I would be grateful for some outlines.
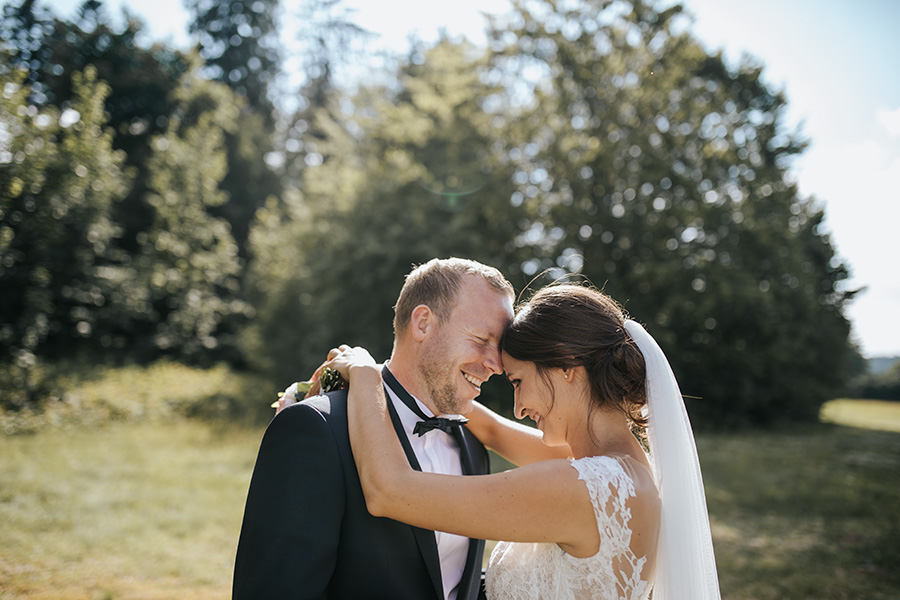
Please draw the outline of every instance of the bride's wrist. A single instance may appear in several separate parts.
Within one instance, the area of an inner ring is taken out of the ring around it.
[[[376,382],[380,383],[381,373],[375,364],[360,364],[358,365],[352,365],[348,370],[349,380],[353,383]]]

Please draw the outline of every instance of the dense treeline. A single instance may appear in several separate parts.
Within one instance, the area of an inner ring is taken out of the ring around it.
[[[879,373],[868,372],[854,379],[850,385],[850,394],[854,397],[885,400],[900,401],[900,359],[894,359],[892,366]]]
[[[392,303],[409,267],[435,256],[467,256],[499,267],[521,291],[566,276],[601,286],[651,329],[668,351],[695,421],[707,425],[766,424],[787,417],[812,418],[823,401],[840,394],[860,360],[849,338],[847,268],[832,248],[817,201],[801,197],[787,170],[806,142],[782,123],[786,97],[764,84],[761,66],[746,63],[735,70],[704,50],[690,32],[679,6],[662,9],[653,2],[523,0],[489,23],[490,41],[484,49],[450,39],[414,44],[407,54],[349,87],[334,75],[367,35],[333,0],[306,0],[303,88],[285,92],[276,86],[285,49],[277,47],[279,1],[189,2],[196,48],[189,53],[139,43],[141,22],[114,29],[98,0],[86,1],[74,22],[61,21],[32,0],[4,6],[0,53],[0,387],[6,408],[38,402],[43,392],[30,378],[36,364],[78,355],[98,360],[146,363],[163,356],[202,365],[220,361],[266,374],[276,389],[315,367],[326,348],[341,342],[365,345],[382,358],[390,352]],[[487,398],[494,402],[503,384],[495,383]]]

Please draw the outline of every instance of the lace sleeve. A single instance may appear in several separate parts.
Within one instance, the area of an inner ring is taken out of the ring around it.
[[[587,592],[592,589],[606,589],[601,598],[644,598],[649,589],[649,583],[643,580],[643,570],[647,561],[645,557],[638,558],[631,549],[632,535],[632,514],[627,502],[635,496],[635,484],[632,476],[619,460],[606,456],[602,457],[589,457],[569,461],[578,473],[578,478],[585,483],[593,506],[600,538],[600,544],[597,554],[587,559],[575,559],[572,563],[573,571],[571,581],[581,581],[581,590],[574,590],[574,598],[591,597],[587,593],[582,596],[579,591]]]
[[[649,594],[649,583],[642,578],[647,558],[636,558],[631,546],[633,525],[629,499],[636,496],[635,475],[630,464],[615,457],[589,457],[569,461],[586,487],[595,513],[600,541],[599,549],[592,557],[580,558],[565,553],[556,543],[498,543],[491,556],[487,574],[487,598],[491,600],[645,600]]]
[[[570,463],[578,473],[578,478],[585,483],[591,498],[601,537],[606,538],[605,533],[618,536],[625,532],[630,540],[628,529],[631,516],[630,511],[626,506],[627,500],[635,495],[634,483],[616,459],[609,457],[588,457],[576,460],[570,458]]]

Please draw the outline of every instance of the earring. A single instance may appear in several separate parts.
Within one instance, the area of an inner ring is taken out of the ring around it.
[[[569,375],[567,371],[566,373],[564,370],[564,378],[567,379],[568,379]]]

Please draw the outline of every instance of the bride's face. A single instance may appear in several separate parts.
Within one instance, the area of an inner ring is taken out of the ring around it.
[[[563,389],[566,378],[561,369],[550,369],[543,377],[538,371],[534,363],[515,359],[505,352],[502,355],[503,366],[507,377],[514,389],[515,406],[514,413],[517,419],[531,418],[542,433],[544,443],[553,446],[566,444],[567,428],[562,408],[563,400],[558,392]]]

